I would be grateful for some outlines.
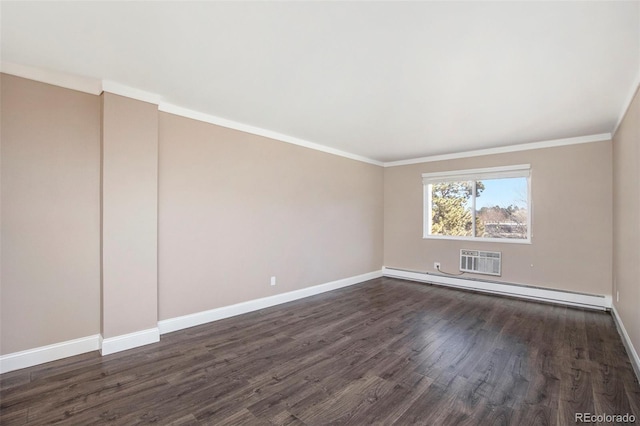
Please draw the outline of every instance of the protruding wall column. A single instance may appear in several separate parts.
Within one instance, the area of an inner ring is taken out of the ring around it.
[[[101,334],[102,338],[101,351],[103,355],[159,341],[157,309],[158,304],[157,285],[158,128],[158,113],[156,105],[104,92],[102,96],[101,164]]]

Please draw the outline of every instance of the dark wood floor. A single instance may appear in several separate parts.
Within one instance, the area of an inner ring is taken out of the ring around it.
[[[496,297],[386,278],[381,278],[337,291],[162,336],[160,343],[104,357],[92,353],[0,375],[0,421],[1,425],[63,423],[84,425],[93,423],[224,424],[359,424],[485,425],[496,424],[529,425],[574,424],[574,412],[640,415],[640,389],[610,314]]]

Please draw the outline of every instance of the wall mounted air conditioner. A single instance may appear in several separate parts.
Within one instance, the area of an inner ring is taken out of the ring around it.
[[[500,276],[501,274],[501,252],[494,252],[462,249],[460,252],[460,271],[481,274]]]

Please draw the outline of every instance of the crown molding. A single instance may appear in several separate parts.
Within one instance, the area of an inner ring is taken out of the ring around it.
[[[638,74],[631,88],[630,93],[627,97],[617,121],[611,133],[614,136],[626,115],[636,95],[640,89],[640,69]]]
[[[335,155],[379,166],[383,166],[384,163],[365,157],[336,149],[305,140],[266,129],[238,122],[192,110],[169,103],[162,102],[158,105],[160,111],[228,128],[292,144]]]
[[[124,85],[110,80],[102,80],[102,91],[137,100],[157,105],[161,104],[162,98],[160,95]]]
[[[44,83],[94,95],[99,95],[102,91],[102,82],[98,79],[79,76],[62,72],[33,67],[9,62],[0,62],[0,71],[3,73]]]
[[[448,154],[430,156],[384,163],[384,167],[391,167],[431,162],[473,157],[523,151],[529,150],[558,147],[570,145],[606,141],[610,141],[613,136],[609,133],[600,134],[536,142],[484,149]]]
[[[266,129],[241,123],[182,107],[163,101],[163,97],[159,94],[145,91],[110,80],[102,80],[34,67],[5,62],[0,62],[0,72],[48,84],[96,95],[106,92],[157,105],[161,111],[213,124],[280,141],[374,165],[383,166],[382,162],[365,157]]]
[[[208,123],[280,141],[378,166],[389,167],[488,155],[562,146],[611,140],[625,115],[632,101],[640,83],[640,73],[636,80],[633,90],[612,133],[608,133],[506,146],[500,147],[424,157],[388,162],[383,162],[288,135],[193,110],[164,101],[160,94],[145,91],[110,80],[102,80],[34,67],[7,62],[0,62],[0,72],[82,92],[97,95],[106,92],[158,105],[159,110],[165,112]]]

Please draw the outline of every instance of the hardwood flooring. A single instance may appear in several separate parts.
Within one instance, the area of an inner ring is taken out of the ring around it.
[[[163,335],[159,343],[103,357],[95,352],[0,375],[0,424],[6,425],[62,423],[71,424],[181,424],[316,425],[333,424],[508,425],[575,425],[574,413],[617,414],[631,413],[640,418],[640,388],[610,314],[467,292],[387,278],[381,278],[347,288],[225,320]]]

